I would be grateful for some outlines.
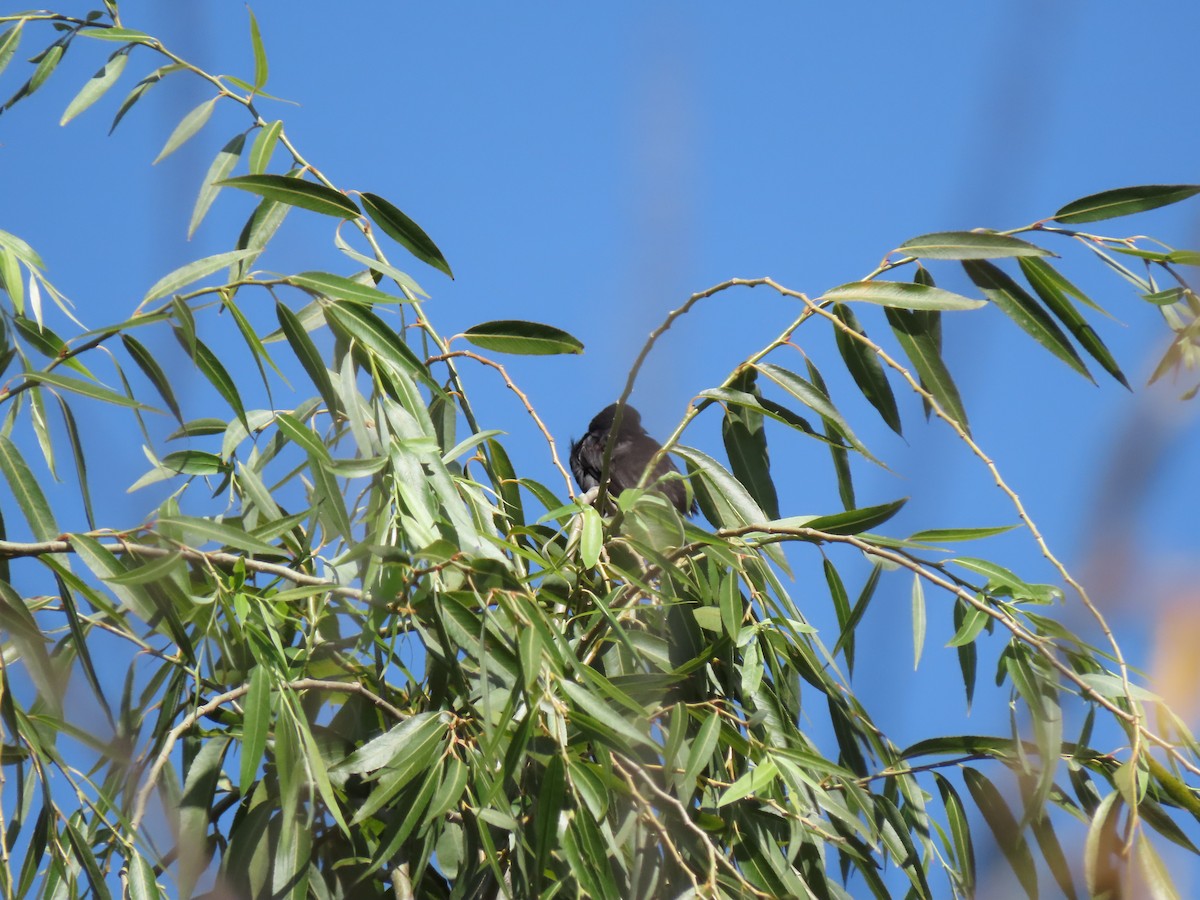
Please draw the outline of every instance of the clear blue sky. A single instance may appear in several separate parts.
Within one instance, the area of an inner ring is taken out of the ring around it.
[[[427,311],[447,335],[491,318],[527,318],[563,327],[586,342],[585,356],[511,359],[510,369],[564,447],[617,392],[645,335],[688,295],[732,276],[769,276],[811,295],[866,274],[902,240],[927,231],[1023,225],[1088,192],[1139,183],[1199,182],[1195,51],[1200,5],[1180,1],[1122,5],[1057,2],[878,4],[430,4],[354,3],[344,7],[265,0],[255,5],[271,64],[270,91],[301,105],[262,104],[267,118],[280,118],[305,155],[342,187],[381,193],[419,222],[445,251],[458,280],[396,256],[433,296]],[[1139,661],[1151,668],[1157,617],[1181,602],[1196,579],[1194,408],[1142,388],[1167,335],[1155,311],[1077,250],[1064,267],[1120,320],[1096,323],[1136,387],[1132,396],[1099,372],[1092,387],[1033,345],[995,309],[948,320],[947,355],[979,438],[1069,563],[1095,575],[1099,594]],[[213,154],[246,123],[241,108],[222,107],[199,136],[155,168],[149,164],[180,117],[208,96],[206,85],[183,79],[154,88],[109,139],[104,136],[119,98],[146,71],[148,54],[136,52],[119,89],[64,129],[57,116],[112,45],[80,41],[41,92],[0,117],[0,165],[6,174],[1,226],[34,244],[88,326],[124,319],[154,280],[189,259],[229,249],[251,201],[226,191],[190,245],[184,235],[192,203]],[[914,400],[905,403],[907,445],[882,428],[842,380],[831,379],[858,431],[895,472],[857,470],[863,504],[915,497],[894,530],[1012,522],[1013,515],[982,470],[936,426],[920,427]],[[907,580],[898,580],[873,606],[856,682],[899,744],[929,729],[1003,731],[1005,718],[962,720],[948,611],[931,600],[929,641],[921,672],[912,676]],[[652,433],[667,434],[691,398],[776,334],[795,308],[761,290],[721,294],[679,324],[651,359],[633,397]],[[125,24],[161,36],[177,53],[215,72],[252,73],[245,10],[238,2],[122,3]],[[834,512],[838,499],[825,452],[772,431],[772,447],[785,514]],[[489,371],[466,370],[484,426],[505,429],[518,467],[557,487],[544,447],[516,401]],[[97,494],[123,525],[149,515],[162,493],[123,494],[143,470],[138,435],[99,417],[84,423],[112,446]],[[348,270],[332,247],[330,220],[294,213],[263,264],[278,271]],[[1200,246],[1196,201],[1109,227],[1110,234],[1149,232],[1182,246]],[[1124,497],[1107,480],[1115,446],[1125,442],[1150,473]],[[1035,549],[1022,537],[993,551],[1035,580],[1051,578]],[[710,413],[684,442],[719,450],[717,418]],[[836,367],[825,338],[800,340],[828,375]],[[821,590],[812,592],[814,623],[832,621]],[[212,398],[196,384],[193,410]],[[1,87],[16,89],[15,62]],[[21,55],[41,47],[31,32]]]

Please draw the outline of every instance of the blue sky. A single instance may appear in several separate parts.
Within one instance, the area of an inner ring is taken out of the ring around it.
[[[864,275],[905,238],[935,230],[1012,227],[1042,218],[1077,196],[1130,184],[1198,182],[1194,54],[1200,7],[1186,2],[962,4],[607,4],[603,6],[357,3],[327,17],[314,4],[255,3],[271,66],[270,91],[301,105],[262,103],[264,116],[281,119],[304,155],[341,186],[382,194],[419,222],[446,252],[457,280],[397,256],[432,296],[427,311],[446,335],[493,318],[526,318],[564,327],[586,343],[585,355],[506,361],[561,444],[581,433],[592,414],[614,398],[645,335],[689,295],[730,277],[769,276],[811,295]],[[1096,324],[1136,387],[1132,395],[1099,372],[1092,387],[1032,343],[995,309],[947,318],[947,354],[978,437],[1068,563],[1089,574],[1136,658],[1150,667],[1161,617],[1185,604],[1196,574],[1193,405],[1174,402],[1178,390],[1143,389],[1167,335],[1155,310],[1075,248],[1063,268],[1119,319]],[[229,249],[252,201],[225,191],[190,244],[184,232],[201,178],[216,151],[245,124],[241,108],[219,106],[207,128],[165,162],[149,165],[180,117],[210,95],[200,81],[169,80],[146,95],[111,138],[104,137],[119,98],[150,65],[139,50],[113,94],[63,129],[59,113],[112,46],[80,41],[41,92],[0,116],[0,165],[7,174],[0,226],[31,242],[90,327],[123,319],[157,278],[190,259]],[[863,504],[914,497],[895,530],[1012,522],[1015,517],[982,469],[936,425],[921,427],[915,399],[904,400],[907,444],[889,433],[836,372],[828,334],[800,337],[859,432],[894,471],[857,469]],[[857,684],[901,744],[933,727],[996,732],[1006,719],[962,721],[948,612],[933,609],[923,670],[912,676],[907,580],[872,607]],[[725,292],[680,322],[651,358],[632,397],[652,433],[668,434],[691,398],[768,340],[796,313],[793,305],[761,290]],[[159,35],[176,52],[210,70],[249,77],[252,70],[245,8],[222,3],[122,3],[124,24]],[[784,514],[835,512],[838,496],[824,449],[770,433]],[[142,520],[163,495],[123,492],[144,470],[139,435],[98,415],[84,424],[111,447],[97,495],[123,525]],[[557,487],[544,447],[516,400],[489,371],[467,369],[469,389],[487,427],[504,429],[518,468]],[[326,268],[346,274],[322,217],[293,214],[263,265],[282,271]],[[1199,245],[1195,201],[1096,230],[1119,235],[1148,232],[1181,246]],[[1023,536],[997,545],[1004,562],[1039,581],[1052,576]],[[1118,444],[1146,469],[1124,497],[1107,478]],[[710,412],[684,440],[713,452],[720,447],[717,417]],[[178,387],[198,409],[212,398],[182,370]],[[832,621],[821,591],[813,591],[813,622]],[[29,34],[22,56],[51,40]],[[948,268],[945,285],[966,287]],[[1086,627],[1070,603],[1067,620]]]

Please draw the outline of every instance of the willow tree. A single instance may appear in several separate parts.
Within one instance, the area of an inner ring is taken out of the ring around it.
[[[620,394],[624,403],[662,333],[708,298],[757,287],[797,311],[787,327],[695,395],[663,449],[681,460],[703,516],[690,521],[648,484],[589,505],[576,497],[554,440],[497,355],[579,353],[582,343],[554,325],[499,319],[444,338],[407,266],[435,279],[452,270],[433,240],[395,204],[307,159],[266,92],[268,60],[252,14],[247,78],[211,74],[121,17],[115,0],[98,13],[30,12],[1,16],[0,63],[15,103],[33,103],[69,47],[100,65],[61,116],[69,121],[141,72],[115,110],[114,127],[159,81],[193,79],[210,93],[169,135],[160,158],[206,127],[215,106],[237,107],[245,118],[206,171],[189,222],[194,230],[212,206],[253,194],[254,211],[222,251],[167,273],[116,321],[77,323],[42,259],[63,265],[65,252],[0,231],[3,525],[0,558],[2,801],[0,889],[4,896],[242,896],[591,897],[972,896],[977,880],[975,848],[995,840],[1029,896],[1049,882],[1068,895],[1115,893],[1134,880],[1163,897],[1174,891],[1155,846],[1165,839],[1196,852],[1183,827],[1200,814],[1198,746],[1184,724],[1140,684],[1087,590],[1058,559],[998,464],[976,440],[943,353],[942,320],[993,304],[1078,375],[1127,379],[1089,320],[1099,306],[1063,276],[1057,255],[1096,255],[1160,309],[1174,336],[1158,374],[1194,363],[1199,301],[1181,274],[1200,254],[1078,228],[1189,198],[1200,186],[1129,187],[1082,198],[1025,227],[919,235],[889,253],[882,264],[819,296],[766,278],[732,278],[685,299],[648,338]],[[852,461],[878,461],[831,398],[823,373],[794,347],[832,341],[850,382],[890,429],[946,428],[1008,498],[1014,523],[1057,570],[1056,584],[1030,583],[999,555],[998,528],[889,530],[902,501],[862,508],[855,502]],[[970,700],[981,645],[1000,649],[999,677],[1015,710],[1010,734],[930,734],[908,747],[892,742],[854,690],[855,639],[873,596],[911,597],[917,660],[927,615],[954,618],[954,654]],[[88,489],[106,455],[142,449],[104,444],[75,426],[81,405],[97,407],[144,439],[151,466],[135,487],[167,483],[166,499],[147,521],[115,521]],[[843,507],[803,517],[773,483],[765,434],[777,459],[790,441],[824,444]],[[478,378],[503,378],[545,437],[545,464],[518,473],[501,436],[469,399]],[[270,271],[268,251],[297,216],[328,223],[338,251],[321,271]],[[720,420],[724,460],[683,443],[697,417]],[[65,691],[86,692],[106,727],[93,734],[63,713]],[[1104,637],[1095,647],[1055,619],[1060,605],[1082,606]],[[808,556],[824,574],[794,599],[793,563]],[[185,408],[174,389],[183,371],[214,389]],[[818,633],[804,614],[818,603],[833,607],[837,632]],[[952,293],[934,280],[961,266],[976,289]],[[900,392],[919,396],[927,420],[902,421]],[[74,481],[77,499],[50,502],[49,479]],[[154,439],[151,412],[177,419],[174,434]],[[179,351],[152,353],[155,332],[174,335]],[[823,753],[812,728],[834,735],[836,750]],[[100,225],[68,220],[66,240]]]

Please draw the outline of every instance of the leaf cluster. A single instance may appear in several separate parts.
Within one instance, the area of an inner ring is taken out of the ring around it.
[[[1200,194],[1197,186],[1126,187],[1068,203],[1049,219],[1011,230],[932,233],[903,242],[875,271],[814,297],[767,279],[733,279],[690,297],[651,337],[629,377],[622,403],[659,336],[698,303],[747,286],[772,291],[797,310],[791,324],[695,399],[662,450],[680,457],[706,524],[684,519],[652,486],[623,492],[612,516],[578,500],[534,405],[492,354],[580,354],[583,343],[557,326],[500,318],[443,338],[426,311],[427,293],[389,254],[453,275],[438,245],[395,204],[374,193],[340,186],[303,156],[281,121],[261,116],[270,69],[257,19],[248,16],[253,76],[211,75],[123,21],[114,0],[85,18],[39,11],[0,17],[0,72],[33,33],[53,38],[3,109],[32,97],[75,42],[119,44],[66,108],[64,124],[101,100],[136,56],[155,63],[116,108],[113,127],[162,79],[200,78],[213,93],[171,131],[159,160],[209,125],[216,104],[242,107],[246,127],[229,138],[204,175],[187,228],[193,232],[231,187],[256,203],[229,249],[165,273],[123,321],[64,337],[49,327],[71,314],[40,256],[19,237],[0,231],[0,368],[5,376],[0,473],[14,501],[0,523],[0,763],[4,768],[0,896],[256,896],[588,897],[974,896],[979,845],[994,841],[1030,897],[1048,880],[1066,897],[1117,892],[1134,878],[1158,897],[1174,891],[1154,844],[1165,840],[1196,853],[1186,830],[1199,815],[1200,749],[1184,723],[1137,683],[1116,642],[1096,648],[1057,621],[1054,606],[1075,601],[1104,622],[975,439],[945,355],[942,316],[1002,313],[1072,371],[1091,380],[1093,364],[1128,388],[1128,379],[1088,318],[1103,308],[1064,276],[1056,253],[1092,253],[1164,315],[1173,341],[1155,376],[1194,365],[1199,302],[1182,273],[1200,253],[1074,229]],[[1014,711],[1007,735],[932,735],[906,747],[895,744],[854,690],[859,634],[873,600],[891,594],[911,604],[914,665],[925,660],[928,618],[947,618],[968,707],[975,699],[981,643],[999,648],[995,675]],[[890,533],[904,500],[860,503],[855,468],[882,463],[829,385],[851,384],[892,432],[916,428],[905,394],[946,425],[1011,498],[1015,525]],[[99,451],[75,426],[79,404],[99,404],[142,436],[150,467],[132,488],[170,488],[151,521],[118,524],[93,503],[89,469]],[[481,366],[515,391],[544,438],[553,485],[515,469],[501,434],[472,405],[464,365]],[[780,443],[812,441],[827,449],[843,508],[797,516],[771,475]],[[258,268],[289,214],[326,217],[340,257],[328,270],[273,272]],[[1061,584],[1035,584],[995,560],[956,549],[1019,527],[1055,565]],[[185,406],[147,332],[168,333],[213,393],[198,415]],[[97,735],[63,712],[67,684],[84,684],[105,726]],[[807,341],[830,340],[849,379],[830,377],[796,349],[801,328]],[[697,416],[719,418],[724,459],[680,441]],[[72,478],[81,513],[54,507],[46,478]],[[234,339],[205,342],[198,324],[221,315]],[[970,297],[935,284],[958,267],[976,290]],[[832,608],[837,633],[819,632],[805,611]],[[251,358],[258,380],[236,377],[232,347]],[[823,577],[797,587],[792,571],[814,559]],[[171,417],[175,431],[161,439],[151,416]]]

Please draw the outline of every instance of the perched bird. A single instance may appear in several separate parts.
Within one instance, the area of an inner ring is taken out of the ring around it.
[[[640,415],[632,406],[625,405],[614,443],[610,464],[608,492],[615,497],[624,490],[637,485],[653,456],[662,448],[642,427]],[[600,484],[605,447],[614,423],[617,406],[614,402],[593,418],[585,435],[577,442],[571,441],[570,465],[577,484],[585,493]],[[689,506],[685,484],[679,479],[661,480],[670,473],[679,473],[674,463],[665,454],[657,462],[647,483],[661,492],[683,514],[695,515],[698,509],[694,499]]]

